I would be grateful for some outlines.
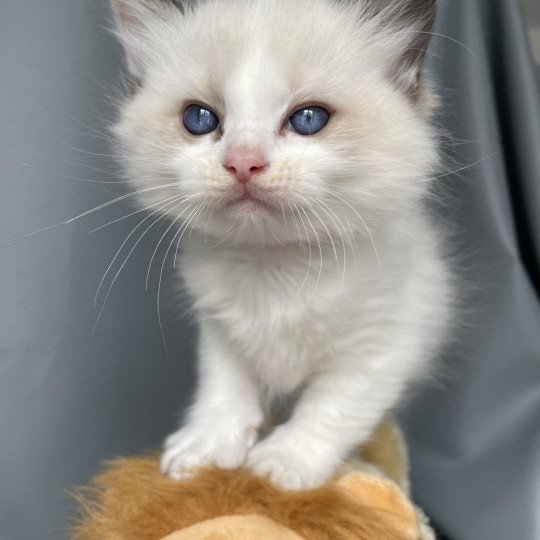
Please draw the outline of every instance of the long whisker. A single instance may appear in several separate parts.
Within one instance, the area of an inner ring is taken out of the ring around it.
[[[152,212],[136,225],[125,239],[116,253],[106,270],[100,282],[94,298],[94,307],[96,306],[101,288],[109,272],[120,254],[122,250],[129,240],[142,225],[162,210],[171,204],[176,202],[181,199],[176,206],[169,210],[169,211],[173,210],[182,203],[185,198],[180,195],[175,196],[173,201],[168,201],[160,207]],[[139,239],[135,245],[136,246],[144,236],[148,229],[147,229]],[[155,222],[149,227],[151,228],[156,222]]]
[[[104,174],[119,178],[125,179],[125,174],[120,174],[116,172],[104,169],[91,165],[83,163],[74,162],[66,160],[63,160],[62,163],[69,165],[80,167],[95,171]]]
[[[429,34],[432,36],[441,37],[450,41],[460,46],[468,52],[473,56],[476,56],[475,52],[469,47],[462,42],[458,40],[447,35],[435,32],[426,32],[416,31],[416,33],[420,33]]]
[[[24,163],[20,163],[21,166],[30,168],[37,171],[55,176],[60,178],[87,183],[102,184],[120,184],[129,183],[129,180],[99,180],[77,177],[76,177],[61,173],[59,173],[38,167],[30,163],[22,162]]]
[[[204,201],[197,206],[194,212],[191,213],[186,220],[184,226],[184,230],[180,236],[176,245],[176,248],[174,258],[173,268],[176,269],[176,265],[178,253],[180,248],[180,243],[185,232],[188,228],[189,225],[193,226],[194,222],[199,216],[202,212],[208,201]]]
[[[303,249],[304,244],[304,240],[302,237],[298,221],[296,217],[296,214],[292,207],[290,202],[289,201],[288,205],[291,212],[291,217],[295,225],[298,234],[299,242]],[[307,235],[307,228],[306,230],[306,237]],[[296,209],[296,204],[295,207]],[[308,243],[309,245],[309,240]]]
[[[69,149],[80,153],[86,155],[90,155],[90,156],[110,158],[121,159],[128,157],[124,155],[112,154],[99,153],[93,152],[73,146],[66,142],[60,138],[49,134],[50,137]]]
[[[500,151],[497,151],[476,161],[468,165],[459,168],[454,170],[452,170],[440,175],[434,176],[424,180],[416,182],[413,182],[413,184],[429,183],[435,180],[442,178],[459,173],[474,167],[480,164],[494,156],[500,153]]]
[[[277,244],[283,247],[285,247],[285,244],[279,239],[275,233],[274,229],[270,223],[268,226],[268,230]]]
[[[188,221],[186,220],[173,237],[166,250],[160,270],[157,294],[157,308],[158,322],[166,355],[169,362],[171,362],[162,322],[161,313],[161,292],[163,272],[167,258],[171,248],[175,241],[178,235],[180,235],[179,242],[181,241],[183,235],[187,229]],[[172,226],[180,219],[181,214],[173,221]],[[200,203],[195,210],[195,211],[204,203]]]
[[[338,218],[338,221],[341,226],[341,228],[338,224],[334,219],[331,213],[329,213],[316,199],[308,198],[314,203],[318,205],[326,214],[331,220],[339,235],[341,240],[343,252],[343,268],[341,278],[340,290],[338,296],[338,300],[341,296],[344,285],[346,268],[347,256],[344,237],[341,231],[342,227],[346,234],[348,233],[346,232]],[[354,256],[354,249],[351,243],[351,247],[353,252],[353,258]],[[336,259],[336,266],[338,266],[338,273],[339,271],[339,267]]]
[[[100,321],[106,305],[109,296],[113,288],[115,283],[123,269],[127,263],[130,257],[142,239],[151,228],[162,219],[171,211],[174,210],[174,207],[166,213],[160,216],[149,225],[145,230],[132,247],[121,266],[116,273],[108,289],[98,315],[96,322],[92,331],[92,335],[93,335]],[[99,291],[99,289],[97,294],[96,292],[96,298]]]
[[[300,207],[313,231],[317,242],[319,253],[320,260],[318,273],[315,285],[307,301],[304,306],[304,310],[307,308],[311,301],[314,296],[319,284],[322,273],[323,265],[323,256],[321,243],[318,235],[316,230],[307,213],[303,207]]]
[[[340,269],[338,260],[338,256],[336,246],[332,235],[327,226],[314,209],[311,204],[304,196],[300,195],[300,196],[304,201],[309,209],[321,224],[326,234],[330,241],[332,248],[335,260],[338,273],[340,272]]]
[[[228,233],[218,242],[214,244],[210,244],[210,249],[213,250],[225,244],[231,237],[234,231],[234,227],[229,227]]]
[[[202,207],[200,212],[195,216],[191,223],[189,232],[188,237],[191,237],[192,234],[196,223],[207,210],[208,201],[205,201]]]
[[[74,217],[59,223],[10,239],[0,241],[0,245],[10,243],[36,235],[40,233],[48,231],[58,227],[66,225],[116,203],[135,196],[141,193],[158,190],[177,185],[177,182],[156,186],[135,191],[116,198],[111,201],[102,204],[92,209],[86,211]]]
[[[216,206],[214,205],[213,205],[210,213],[207,218],[205,227],[204,232],[204,239],[205,245],[207,242],[207,236],[209,224],[215,210]]]
[[[413,47],[407,49],[410,51],[416,51],[421,52],[440,60],[442,59],[442,56],[432,51],[426,49],[416,48],[411,48]]]
[[[340,231],[340,228],[345,234],[349,245],[353,254],[353,261],[356,262],[356,252],[354,243],[352,238],[348,231],[343,224],[337,215],[324,201],[312,199],[314,202],[325,209],[327,214],[336,226],[337,230]],[[335,224],[337,220],[338,225]]]
[[[299,297],[303,289],[307,282],[311,270],[312,258],[312,251],[311,244],[309,240],[309,234],[306,226],[298,209],[297,205],[294,205],[294,210],[289,201],[289,206],[291,210],[291,213],[294,217],[297,212],[300,220],[304,229],[306,235],[308,248],[308,267],[306,273],[302,282],[295,297],[295,299]],[[298,228],[299,239],[301,236],[300,229]],[[298,224],[295,217],[295,222]]]
[[[171,222],[169,226],[163,234],[158,242],[150,260],[146,277],[145,284],[145,291],[148,291],[148,286],[151,269],[154,260],[160,245],[168,233],[179,220],[183,214],[191,208],[194,204],[190,204]]]
[[[68,115],[69,118],[81,126],[106,139],[116,141],[116,138],[110,133],[106,133],[102,132],[91,126],[85,123],[79,119],[71,115]]]
[[[284,229],[287,229],[287,219],[284,204],[282,200],[281,202],[281,206],[282,214],[284,225]]]
[[[173,200],[182,197],[178,194],[147,206],[143,208],[136,211],[130,213],[114,220],[104,224],[96,228],[90,230],[89,233],[90,234],[114,224],[140,213],[145,212],[156,206],[157,206],[165,202]]]
[[[337,198],[349,207],[355,214],[360,220],[364,226],[370,239],[373,249],[375,255],[379,266],[381,269],[381,263],[379,255],[375,243],[373,236],[370,230],[365,221],[359,213],[350,203],[333,191],[328,189],[321,186],[322,190]]]
[[[160,331],[164,348],[168,362],[171,363],[168,347],[166,341],[161,315],[161,291],[162,279],[163,271],[165,264],[169,251],[177,236],[180,235],[181,227],[174,235],[170,242],[165,254],[161,267],[160,272],[158,284],[157,295],[157,302],[156,300],[157,312],[158,324]]]

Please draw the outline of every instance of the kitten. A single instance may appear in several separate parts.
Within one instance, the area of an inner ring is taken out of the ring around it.
[[[116,130],[126,171],[143,204],[171,216],[185,242],[180,272],[200,321],[198,394],[184,426],[166,440],[161,471],[180,479],[194,466],[214,464],[228,469],[246,466],[288,489],[310,488],[325,483],[346,456],[368,438],[383,415],[397,403],[410,382],[423,378],[445,335],[451,313],[451,282],[442,253],[441,236],[423,205],[438,158],[436,136],[428,120],[434,99],[423,74],[423,63],[435,14],[435,0],[111,0],[131,76],[139,85],[123,106]],[[263,398],[295,394],[300,395],[290,419],[262,439],[258,433],[264,421]]]

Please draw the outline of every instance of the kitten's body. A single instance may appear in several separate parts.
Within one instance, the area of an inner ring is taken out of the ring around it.
[[[339,6],[331,0],[231,0],[208,0],[188,13],[152,0],[137,0],[134,8],[116,0],[117,16],[127,25],[122,34],[132,70],[143,82],[141,90],[126,106],[118,128],[130,176],[138,189],[153,188],[140,196],[145,204],[157,204],[180,192],[178,207],[166,207],[178,222],[195,228],[186,243],[180,271],[200,319],[200,381],[196,400],[185,426],[168,439],[161,466],[173,477],[181,476],[187,467],[212,463],[231,468],[246,464],[289,488],[312,487],[325,481],[349,452],[366,439],[386,411],[396,404],[408,383],[424,376],[448,326],[451,291],[438,232],[425,213],[422,202],[437,155],[427,118],[429,93],[421,81],[422,54],[412,52],[428,40],[412,40],[423,32],[425,21],[418,8],[434,9],[431,0],[398,1],[403,9],[381,10],[373,0]],[[183,102],[209,103],[222,118],[222,132],[195,139],[183,132],[178,117]],[[282,125],[295,106],[324,103],[333,115],[326,129],[313,137],[300,137]],[[291,419],[257,443],[257,431],[263,421],[262,394],[276,396],[301,391]],[[228,154],[253,148],[269,162],[248,184],[235,181],[225,164]],[[199,36],[205,28],[211,36]]]

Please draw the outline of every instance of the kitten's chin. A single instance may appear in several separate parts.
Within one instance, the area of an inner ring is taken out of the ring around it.
[[[195,229],[203,232],[210,245],[215,241],[220,245],[246,245],[265,246],[290,244],[297,244],[299,240],[295,229],[293,234],[292,229],[284,227],[284,223],[281,210],[277,209],[269,203],[247,198],[240,200],[232,201],[212,212],[210,219],[202,220],[200,224],[195,225]]]
[[[246,193],[239,198],[228,202],[225,207],[226,212],[233,218],[255,218],[259,216],[266,216],[269,214],[274,212],[274,208],[263,200],[248,193]]]

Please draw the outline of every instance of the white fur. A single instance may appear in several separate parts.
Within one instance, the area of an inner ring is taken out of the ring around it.
[[[118,32],[127,50],[132,71],[142,79],[142,87],[125,105],[117,129],[126,167],[136,189],[157,188],[139,194],[142,204],[155,208],[176,194],[186,199],[161,209],[192,235],[185,243],[180,271],[200,320],[200,378],[197,396],[185,426],[166,440],[161,469],[177,479],[191,466],[211,464],[232,468],[245,464],[288,488],[308,488],[324,483],[347,455],[368,438],[381,417],[397,403],[408,383],[423,377],[444,336],[450,315],[451,288],[438,234],[422,205],[438,157],[425,101],[413,101],[390,77],[415,27],[385,27],[365,15],[360,2],[340,6],[329,0],[208,0],[187,14],[169,6],[150,10],[151,0],[134,0],[129,17],[122,17]],[[268,154],[270,167],[253,181],[254,192],[274,209],[227,207],[243,189],[221,165],[228,148],[240,145],[254,146]],[[307,139],[282,128],[290,113],[306,104],[323,104],[334,114],[323,132]],[[181,119],[182,106],[193,101],[211,106],[221,119],[223,131],[195,139],[184,130]],[[262,398],[301,392],[291,419],[257,442],[257,432],[264,420]],[[114,0],[117,9],[128,4]]]

